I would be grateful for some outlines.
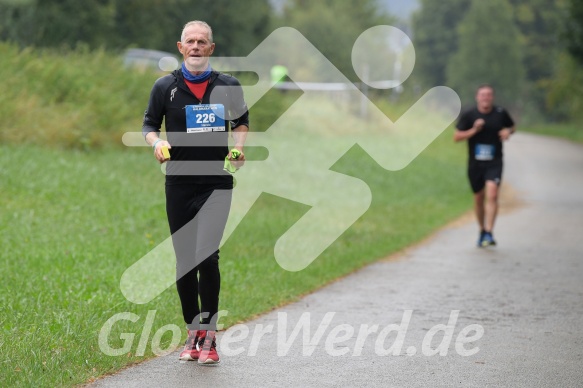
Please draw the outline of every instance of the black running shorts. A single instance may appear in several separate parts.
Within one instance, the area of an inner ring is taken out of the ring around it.
[[[492,181],[499,185],[501,183],[503,167],[503,163],[500,159],[500,161],[481,162],[477,161],[469,164],[468,171],[468,176],[473,193],[477,193],[484,189],[486,181]]]

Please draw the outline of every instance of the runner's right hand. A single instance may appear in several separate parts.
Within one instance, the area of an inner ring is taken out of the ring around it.
[[[481,131],[482,130],[485,123],[485,121],[484,120],[480,118],[475,121],[473,126],[477,131]]]
[[[165,145],[168,149],[172,148],[170,144],[166,141],[165,140],[161,140],[156,143],[156,147],[154,150],[154,155],[161,165],[169,159],[165,159],[162,153],[161,147]]]

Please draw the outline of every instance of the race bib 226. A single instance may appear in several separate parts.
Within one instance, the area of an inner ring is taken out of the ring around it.
[[[224,131],[226,130],[224,116],[224,105],[220,104],[200,104],[198,105],[188,105],[185,107],[186,113],[186,125],[187,133],[194,133],[209,132]]]

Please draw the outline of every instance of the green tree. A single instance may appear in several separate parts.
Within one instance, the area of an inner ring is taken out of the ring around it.
[[[565,38],[569,52],[579,63],[583,65],[583,3],[579,0],[568,0],[568,10],[569,16],[566,21],[565,30]]]
[[[564,48],[560,43],[560,33],[565,14],[565,1],[561,0],[547,1],[549,0],[509,0],[513,6],[515,23],[520,32],[520,37],[526,81],[524,91],[525,112],[529,117],[536,119],[543,115],[550,118],[556,115],[546,102],[549,91],[548,87],[549,83],[556,75],[557,59]]]
[[[7,0],[0,0],[0,40],[12,42],[22,45],[22,42],[27,39],[25,26],[28,25],[30,26],[33,20],[34,10],[34,0],[23,0],[19,1]]]
[[[513,23],[512,8],[506,0],[473,0],[470,8],[458,28],[459,50],[451,59],[447,67],[447,83],[458,91],[463,102],[470,102],[477,86],[482,83],[489,83],[495,87],[500,103],[515,106],[523,85],[524,72],[519,37],[519,32]]]
[[[192,19],[206,20],[214,29],[214,37],[217,44],[216,55],[247,55],[269,32],[271,9],[268,0],[256,0],[249,2],[222,0],[95,0],[88,1],[70,0],[0,0],[0,39],[16,42],[21,46],[55,47],[66,46],[72,47],[81,43],[93,48],[102,47],[117,49],[134,46],[175,52],[183,25]]]
[[[280,24],[295,28],[299,31],[316,47],[341,71],[349,78],[356,79],[352,64],[351,56],[353,44],[364,31],[371,27],[384,24],[391,24],[393,19],[380,10],[375,0],[325,0],[319,1],[291,0],[286,7]]]
[[[557,68],[556,75],[553,79],[548,81],[548,91],[546,102],[548,110],[552,112],[556,118],[562,121],[570,121],[574,120],[583,121],[583,65],[576,60],[573,56],[566,52],[560,54],[557,60]]]
[[[255,0],[251,2],[246,2],[223,0],[199,0],[195,2],[191,0],[116,0],[116,11],[115,15],[116,35],[115,45],[120,48],[129,45],[175,52],[183,25],[192,20],[205,20],[213,29],[214,41],[218,44],[214,55],[233,56],[239,56],[246,55],[256,47],[269,33],[271,10],[268,0]]]
[[[74,0],[1,0],[0,5],[0,12],[3,28],[0,28],[0,39],[12,41],[22,46],[56,47],[65,46],[76,46],[79,42],[94,47],[107,45],[107,35],[102,31],[109,31],[113,28],[112,19],[114,9],[111,0],[78,1]]]
[[[420,9],[413,15],[413,37],[416,53],[416,72],[425,86],[430,87],[446,84],[446,69],[450,58],[458,50],[458,37],[456,29],[458,24],[462,20],[470,6],[472,0],[446,0],[442,1],[428,0],[422,0]]]
[[[547,79],[553,75],[553,70],[557,55],[562,50],[559,44],[560,36],[559,31],[564,18],[564,1],[556,0],[550,2],[547,0],[508,0],[513,6],[515,24],[519,30],[521,35],[521,44],[523,49],[525,72],[526,79],[535,82],[539,80]]]

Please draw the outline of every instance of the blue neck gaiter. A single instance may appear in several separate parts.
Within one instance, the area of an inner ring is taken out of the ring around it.
[[[202,73],[198,75],[194,75],[190,73],[186,67],[184,61],[182,64],[182,72],[184,79],[185,79],[193,83],[201,83],[206,81],[210,78],[212,69],[211,68],[210,63],[208,66],[206,70]]]

